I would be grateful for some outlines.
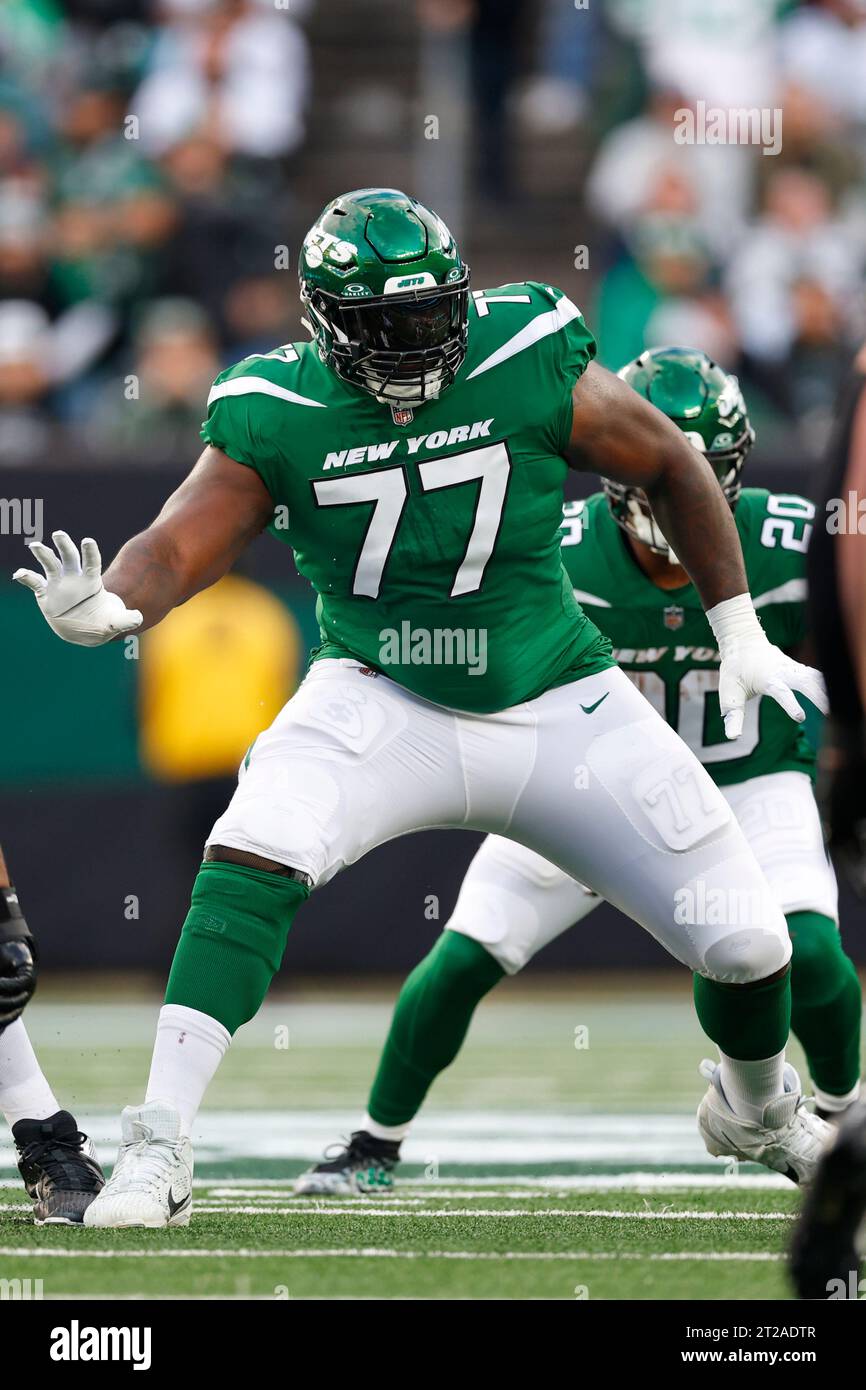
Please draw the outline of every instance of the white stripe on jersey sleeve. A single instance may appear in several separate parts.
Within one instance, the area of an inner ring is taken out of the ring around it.
[[[473,369],[468,375],[467,381],[487,371],[529,347],[541,339],[561,329],[574,319],[581,316],[581,310],[566,296],[562,296],[552,310],[539,314]]]
[[[776,603],[805,601],[808,595],[808,586],[806,578],[795,578],[752,599],[755,609]]]
[[[263,394],[275,397],[297,405],[321,408],[327,408],[323,403],[303,396],[263,378],[255,377],[240,377],[212,386],[207,403],[208,407],[215,401],[226,397],[253,394]]]
[[[585,602],[598,607],[611,608],[612,603],[592,594],[575,588],[573,591],[575,599],[581,603]]]

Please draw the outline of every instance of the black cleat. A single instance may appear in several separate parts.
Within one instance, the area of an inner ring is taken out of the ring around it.
[[[13,1125],[12,1132],[19,1155],[18,1167],[28,1193],[34,1203],[34,1224],[82,1224],[84,1212],[104,1185],[105,1179],[96,1158],[91,1140],[79,1131],[74,1116],[63,1110],[44,1120],[22,1120]]]
[[[387,1193],[393,1189],[393,1172],[399,1160],[400,1142],[381,1140],[362,1130],[352,1133],[349,1140],[329,1159],[327,1149],[324,1160],[301,1175],[294,1184],[294,1195],[366,1195]]]
[[[858,1104],[845,1113],[831,1146],[820,1161],[812,1187],[808,1193],[795,1231],[790,1254],[791,1276],[798,1295],[801,1299],[859,1298],[859,1256],[857,1236],[866,1211],[866,1105]]]

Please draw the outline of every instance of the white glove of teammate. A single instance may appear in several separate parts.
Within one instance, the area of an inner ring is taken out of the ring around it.
[[[105,590],[101,576],[102,565],[100,553],[95,540],[88,538],[82,540],[81,553],[66,532],[56,530],[51,536],[57,551],[37,541],[29,543],[30,552],[42,566],[44,574],[23,568],[14,572],[13,579],[33,591],[40,609],[52,630],[65,641],[88,647],[99,646],[124,633],[133,632],[143,621],[141,611],[128,609],[118,595]]]
[[[722,602],[707,611],[706,615],[717,641],[720,653],[719,701],[727,739],[736,739],[742,734],[746,701],[755,696],[766,695],[772,697],[790,717],[798,723],[804,720],[805,712],[792,691],[796,690],[804,695],[823,713],[828,713],[828,701],[823,678],[818,670],[792,659],[767,639],[753,606],[751,596],[747,593]]]

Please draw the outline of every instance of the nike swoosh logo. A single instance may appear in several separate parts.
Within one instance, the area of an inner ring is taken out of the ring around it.
[[[581,709],[587,714],[592,714],[608,696],[609,692],[605,692],[597,701],[590,705],[585,705],[581,704]]]
[[[168,1207],[171,1218],[175,1215],[191,1202],[191,1193],[187,1193],[181,1200],[177,1201],[174,1199],[172,1190],[170,1189],[168,1195]]]

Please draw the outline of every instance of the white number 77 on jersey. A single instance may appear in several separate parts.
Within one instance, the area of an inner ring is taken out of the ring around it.
[[[424,492],[429,492],[480,480],[481,486],[466,551],[457,571],[450,593],[451,598],[479,590],[499,532],[510,470],[510,461],[505,443],[500,442],[461,454],[441,457],[419,463],[418,472]],[[374,503],[355,568],[352,589],[353,594],[378,598],[383,574],[408,497],[405,469],[401,466],[357,475],[314,481],[313,488],[319,506]]]

